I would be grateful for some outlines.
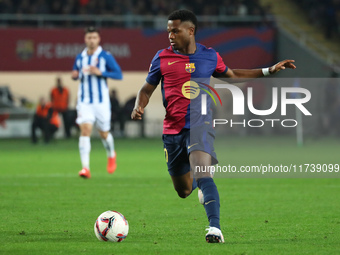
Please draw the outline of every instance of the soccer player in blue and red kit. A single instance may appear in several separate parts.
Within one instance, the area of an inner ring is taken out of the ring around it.
[[[192,83],[197,84],[194,80],[204,79],[209,81],[211,76],[222,78],[255,78],[273,74],[285,68],[295,69],[294,60],[288,60],[282,61],[271,67],[260,69],[231,69],[226,66],[220,56],[214,49],[206,47],[195,42],[195,36],[197,29],[197,18],[193,12],[186,10],[177,10],[169,15],[167,29],[171,47],[157,52],[152,61],[146,81],[138,93],[134,109],[131,115],[131,119],[141,119],[145,108],[152,94],[160,82],[166,114],[163,127],[163,138],[165,154],[169,173],[172,179],[174,187],[180,197],[185,198],[190,195],[195,188],[199,188],[198,194],[201,202],[204,206],[209,222],[208,232],[205,238],[208,243],[223,243],[224,239],[220,227],[220,207],[218,190],[209,171],[193,171],[198,166],[208,170],[211,165],[218,163],[213,145],[215,134],[212,125],[211,111],[205,116],[201,114],[200,102],[193,106],[194,101],[187,92]],[[210,102],[208,99],[208,110]]]

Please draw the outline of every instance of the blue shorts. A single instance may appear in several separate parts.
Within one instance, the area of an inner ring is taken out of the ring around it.
[[[203,151],[211,155],[212,161],[212,166],[218,163],[216,155],[213,144],[215,137],[215,132],[212,126],[208,125],[204,125],[190,130],[188,129],[184,129],[178,134],[173,135],[163,134],[162,138],[163,138],[165,157],[167,163],[169,174],[172,176],[180,176],[185,174],[190,171],[189,155],[192,151]]]

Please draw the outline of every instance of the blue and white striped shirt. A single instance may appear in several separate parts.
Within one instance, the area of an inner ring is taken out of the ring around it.
[[[117,79],[122,79],[122,72],[120,67],[114,58],[110,53],[103,50],[100,45],[95,52],[91,55],[87,55],[87,48],[85,48],[81,54],[77,55],[73,68],[73,70],[77,70],[79,72],[79,76],[80,82],[78,90],[78,102],[85,103],[110,103],[109,92],[106,79],[108,78]],[[89,74],[89,66],[94,66],[98,68],[102,72],[102,76],[98,76]]]

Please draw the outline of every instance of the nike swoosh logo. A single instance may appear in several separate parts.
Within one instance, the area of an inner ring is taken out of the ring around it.
[[[189,149],[194,146],[197,145],[198,145],[198,143],[194,143],[196,144],[193,144],[189,146],[188,145],[188,149]]]
[[[206,205],[207,205],[212,202],[216,202],[216,200],[212,200],[208,202],[203,203]]]
[[[171,65],[177,62],[178,62],[180,61],[175,61],[173,62],[168,62],[168,65]]]

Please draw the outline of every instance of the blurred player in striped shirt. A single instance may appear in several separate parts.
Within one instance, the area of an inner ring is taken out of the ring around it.
[[[107,84],[107,78],[122,80],[122,70],[112,55],[108,52],[104,51],[100,45],[100,35],[98,30],[93,27],[88,27],[85,32],[85,39],[86,48],[76,57],[71,77],[75,80],[80,79],[78,91],[77,110],[77,123],[80,127],[81,132],[79,140],[79,147],[82,169],[79,173],[80,177],[90,178],[90,155],[91,147],[90,136],[94,125],[96,125],[107,153],[108,162],[107,167],[108,173],[113,173],[116,168],[116,154],[114,148],[114,140],[110,130],[111,111],[109,94],[109,90]]]

